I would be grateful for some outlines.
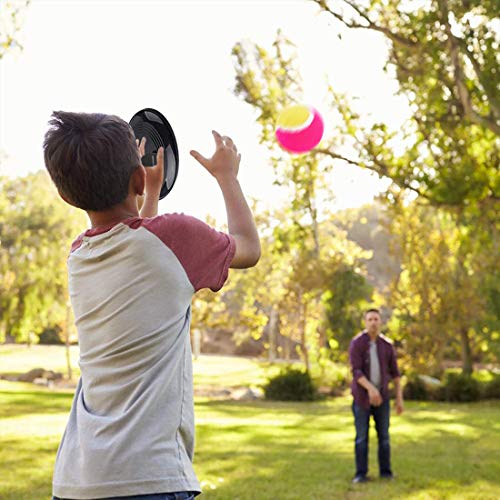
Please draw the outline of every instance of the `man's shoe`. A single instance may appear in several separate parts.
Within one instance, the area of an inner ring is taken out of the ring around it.
[[[381,477],[380,478],[384,480],[389,480],[389,481],[394,479],[396,477],[392,474],[383,474],[379,476]]]
[[[355,476],[352,481],[353,484],[364,483],[369,481],[370,479],[366,476]]]

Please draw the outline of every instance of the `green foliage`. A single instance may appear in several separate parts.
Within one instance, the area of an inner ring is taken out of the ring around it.
[[[496,373],[498,374],[494,374],[490,381],[486,382],[484,390],[484,399],[500,399],[500,374]]]
[[[338,345],[338,337],[344,342],[358,320],[360,305],[369,294],[362,281],[366,273],[358,260],[334,266],[321,256],[323,229],[318,217],[318,201],[332,196],[327,189],[329,172],[336,161],[367,168],[393,181],[384,198],[398,210],[409,205],[409,193],[418,198],[390,230],[394,235],[395,257],[390,271],[396,273],[388,303],[395,313],[390,330],[405,341],[407,365],[418,367],[433,359],[437,372],[444,356],[462,356],[464,372],[471,373],[473,358],[479,355],[491,362],[498,360],[498,276],[492,256],[498,255],[498,223],[497,214],[500,180],[498,167],[500,163],[499,134],[500,107],[496,83],[500,70],[497,59],[498,45],[493,19],[497,15],[493,2],[462,2],[454,1],[404,2],[400,0],[335,1],[315,0],[321,11],[335,21],[333,29],[371,30],[386,37],[389,49],[386,68],[398,80],[399,94],[407,98],[409,115],[405,123],[393,130],[385,123],[369,119],[355,103],[330,87],[331,109],[324,112],[339,119],[341,125],[335,127],[335,136],[323,138],[322,146],[307,155],[289,158],[276,145],[273,134],[277,116],[284,106],[302,99],[301,79],[293,43],[280,32],[270,49],[251,43],[237,43],[233,50],[236,71],[235,94],[255,108],[261,129],[261,141],[269,148],[277,184],[290,189],[291,208],[283,220],[292,222],[288,228],[277,227],[274,234],[282,254],[289,252],[301,258],[292,260],[298,271],[291,275],[294,286],[284,297],[297,308],[288,318],[295,329],[302,333],[300,343],[306,363],[311,356],[309,345],[318,353],[326,344],[325,338],[306,338],[307,322],[304,318],[312,310],[317,317],[320,294],[330,290],[324,297],[330,318],[329,335]],[[346,292],[343,282],[354,284],[351,297],[341,301]],[[386,294],[386,283],[376,283],[378,293]],[[398,277],[399,262],[404,266]],[[381,232],[382,243],[389,243]]]
[[[23,21],[22,16],[23,12],[29,4],[31,0],[17,0],[13,2],[5,0],[0,0],[0,60],[4,57],[6,53],[16,49],[22,49],[22,46],[19,42],[19,34]]]
[[[405,384],[403,391],[403,395],[405,400],[411,400],[424,401],[430,399],[428,390],[425,384],[416,374],[411,377],[409,377]]]
[[[344,122],[343,130],[347,143],[359,150],[359,157],[350,160],[391,179],[399,189],[410,190],[437,205],[460,206],[475,211],[479,205],[484,210],[491,210],[499,196],[500,178],[497,167],[500,161],[500,151],[498,139],[500,132],[500,101],[497,83],[500,70],[497,56],[499,48],[497,32],[493,21],[498,12],[498,2],[475,2],[433,0],[426,2],[406,2],[402,0],[336,1],[315,0],[322,12],[334,19],[337,29],[368,29],[382,34],[388,42],[389,51],[385,69],[397,78],[400,94],[406,98],[412,115],[399,130],[390,130],[385,123],[364,124],[362,116],[345,97],[332,92],[332,102]],[[337,151],[330,149],[324,153],[334,158],[339,156]],[[392,198],[397,190],[391,190],[388,194]],[[397,149],[402,143],[404,147],[402,153]]]
[[[45,328],[39,336],[39,343],[43,345],[60,345],[64,344],[64,343],[60,336],[61,334],[61,328],[58,326],[53,327]]]
[[[291,368],[287,368],[275,377],[270,378],[264,388],[265,398],[269,400],[286,401],[314,401],[317,397],[317,391],[310,375],[307,371]]]
[[[500,330],[500,323],[485,288],[498,289],[498,282],[494,284],[491,277],[497,275],[496,248],[499,242],[497,231],[488,225],[479,224],[474,227],[468,224],[462,225],[458,215],[414,202],[406,206],[394,207],[391,228],[396,252],[400,253],[401,273],[393,283],[389,302],[395,305],[389,328],[404,340],[404,353],[408,365],[419,371],[439,371],[444,358],[453,359],[461,356],[464,371],[472,372],[472,359],[480,354],[485,362],[498,362],[498,346],[494,339]]]
[[[67,285],[66,260],[70,250],[71,243],[88,225],[83,213],[70,207],[60,199],[47,174],[43,170],[33,174],[12,179],[0,178],[0,342],[8,333],[18,341],[32,342],[32,337],[40,334],[46,327],[65,324],[66,319]]]
[[[439,385],[431,385],[425,382],[423,378],[414,373],[408,376],[403,391],[405,400],[431,401],[468,402],[486,399],[500,399],[500,375],[495,373],[487,372],[478,372],[471,375],[464,374],[452,369],[446,371],[443,376],[443,382]]]
[[[445,401],[456,402],[467,402],[479,400],[481,395],[480,386],[476,378],[466,374],[453,372],[454,371],[447,371],[443,381],[443,398]]]
[[[345,353],[353,336],[358,332],[362,323],[363,313],[372,296],[373,288],[368,284],[366,279],[360,272],[345,266],[334,271],[329,277],[328,289],[323,295],[323,300],[325,307],[325,314],[328,327],[329,337],[334,339],[338,344],[338,348],[341,353]]]

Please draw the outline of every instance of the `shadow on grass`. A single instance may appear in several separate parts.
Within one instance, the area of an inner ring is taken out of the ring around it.
[[[409,402],[406,414],[392,422],[393,467],[398,477],[394,482],[374,481],[368,484],[352,486],[350,482],[354,471],[353,422],[348,398],[333,401],[313,403],[296,403],[196,401],[197,441],[195,468],[204,485],[204,500],[239,500],[298,499],[331,500],[339,498],[402,498],[418,494],[431,498],[465,497],[472,498],[495,498],[500,484],[500,453],[497,446],[500,405],[421,405]],[[0,461],[2,468],[0,498],[9,500],[50,499],[52,470],[60,436],[20,438],[7,436],[0,443]],[[68,413],[73,395],[65,393],[10,391],[0,394],[0,416],[19,416],[35,413]],[[370,433],[370,465],[372,476],[377,476],[376,436],[372,426]],[[456,425],[465,426],[466,435],[462,435]]]
[[[0,418],[15,417],[41,413],[54,413],[69,412],[74,394],[68,393],[64,393],[41,391],[10,391],[0,391]]]
[[[43,437],[45,438],[15,439],[2,439],[0,450],[0,462],[2,466],[2,478],[0,490],[0,499],[5,500],[42,500],[51,498],[51,485],[52,473],[59,442],[57,437]]]
[[[207,500],[293,499],[329,500],[339,498],[400,498],[424,493],[427,498],[497,498],[500,482],[500,453],[497,446],[499,434],[489,427],[480,424],[490,415],[479,415],[482,405],[456,410],[450,422],[474,428],[473,436],[465,436],[443,429],[442,413],[452,409],[445,405],[429,415],[407,414],[401,425],[411,424],[410,431],[393,425],[392,439],[393,465],[398,478],[392,482],[378,480],[362,485],[350,485],[354,469],[354,431],[349,407],[342,402],[326,407],[313,403],[218,403],[206,402],[200,406],[212,409],[225,418],[235,416],[241,422],[242,414],[248,418],[248,422],[240,425],[224,425],[198,424],[196,467],[205,483],[204,489]],[[268,421],[295,410],[298,417],[292,424],[286,423],[278,427],[266,427],[265,422],[258,422],[259,417]],[[377,477],[376,434],[372,424],[370,435],[370,466],[372,477]],[[486,412],[498,418],[499,406],[492,405]],[[329,413],[333,416],[331,422],[324,417]],[[349,424],[345,419],[349,414]]]
[[[259,443],[255,436],[245,445],[240,443],[234,451],[221,452],[208,450],[197,454],[196,463],[201,464],[206,460],[211,464],[203,466],[203,477],[213,478],[204,487],[207,500],[236,499],[244,500],[257,499],[304,499],[327,500],[339,498],[400,498],[423,492],[436,492],[430,498],[461,497],[462,490],[469,488],[469,498],[497,498],[499,480],[492,464],[479,464],[459,453],[473,444],[467,439],[454,440],[454,445],[445,452],[428,453],[428,443],[399,443],[393,447],[394,457],[393,463],[398,476],[395,481],[387,482],[379,479],[363,485],[350,485],[353,472],[353,453],[340,453],[333,449],[327,450],[321,447],[320,436],[315,446],[293,446],[262,435],[265,442]],[[486,483],[486,490],[470,497],[477,481]],[[375,455],[371,453],[371,476],[377,479],[377,465]],[[218,477],[225,478],[225,482],[217,483]],[[377,442],[372,438],[371,442],[373,447]]]

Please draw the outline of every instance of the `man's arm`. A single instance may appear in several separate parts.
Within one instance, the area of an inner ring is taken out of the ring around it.
[[[404,408],[402,387],[400,381],[400,373],[397,362],[397,358],[395,348],[391,345],[391,353],[389,363],[389,371],[393,379],[396,391],[396,402],[395,400],[396,411],[398,415],[402,413]]]
[[[399,415],[403,412],[404,408],[403,397],[402,387],[400,382],[400,378],[399,376],[393,379],[395,385],[396,393],[396,403],[395,401],[397,415],[398,414]]]
[[[261,252],[259,237],[252,214],[237,179],[241,155],[237,153],[236,147],[231,139],[227,136],[223,136],[212,130],[217,149],[211,158],[206,158],[196,151],[191,151],[191,155],[209,171],[217,180],[224,198],[227,214],[229,234],[235,238],[236,250],[230,266],[232,268],[246,268],[254,266],[259,260]]]
[[[370,404],[374,406],[380,406],[383,401],[380,393],[378,389],[364,376],[358,378],[357,383],[366,389],[367,389],[369,397]]]

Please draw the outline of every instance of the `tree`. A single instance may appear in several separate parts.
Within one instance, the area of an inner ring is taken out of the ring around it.
[[[395,75],[399,85],[399,93],[407,98],[411,114],[406,124],[398,131],[391,131],[384,123],[376,123],[369,128],[362,125],[359,115],[345,98],[332,92],[333,103],[343,119],[345,136],[350,136],[350,145],[359,149],[359,157],[346,160],[375,171],[380,175],[389,177],[398,188],[411,191],[434,204],[450,207],[481,207],[489,209],[498,202],[500,183],[498,168],[500,157],[500,97],[497,83],[500,69],[497,57],[499,46],[494,20],[498,13],[498,2],[491,0],[482,1],[434,0],[427,2],[405,2],[401,0],[337,1],[314,0],[321,10],[349,29],[374,31],[382,34],[389,44],[389,55],[385,69]],[[333,148],[326,147],[321,152],[334,158],[340,157]],[[405,144],[404,153],[398,154],[395,147],[399,144]]]
[[[67,283],[66,261],[72,240],[88,225],[83,213],[69,207],[60,199],[47,174],[42,171],[32,174],[12,179],[0,178],[0,285],[0,336],[9,335],[19,341],[30,343],[42,332],[45,327],[61,324],[67,329],[66,313]]]
[[[269,147],[276,183],[289,192],[290,205],[282,209],[278,224],[274,227],[271,245],[274,253],[291,267],[287,280],[289,284],[279,304],[280,328],[299,343],[303,360],[308,370],[310,361],[308,333],[314,330],[307,322],[313,320],[312,310],[317,309],[323,289],[324,275],[321,254],[318,206],[318,198],[330,196],[324,176],[331,166],[322,164],[315,155],[285,157],[280,149],[275,146],[274,135],[274,125],[281,109],[291,103],[300,101],[301,93],[300,76],[293,63],[295,57],[293,45],[279,33],[271,54],[259,46],[248,47],[238,42],[233,48],[236,71],[235,93],[259,110],[258,122],[261,126],[261,141]],[[270,307],[275,317],[278,302]],[[283,308],[289,313],[281,314]]]
[[[332,273],[328,289],[323,296],[325,307],[327,327],[329,332],[329,337],[336,342],[339,353],[344,354],[344,356],[336,356],[345,359],[349,344],[354,334],[359,331],[362,324],[363,314],[370,304],[373,292],[373,287],[368,284],[366,278],[358,271],[352,268],[345,266]]]
[[[452,216],[444,211],[413,204],[407,207],[400,207],[394,213],[392,228],[402,255],[402,271],[393,285],[391,301],[395,306],[390,326],[396,336],[405,340],[405,351],[410,365],[419,370],[438,372],[445,357],[461,356],[464,373],[471,374],[473,360],[493,350],[491,360],[495,362],[494,338],[500,336],[500,323],[489,294],[486,289],[491,286],[490,277],[498,275],[493,239],[488,232],[479,232],[469,227],[456,225]]]
[[[399,85],[399,93],[407,98],[410,114],[406,122],[396,130],[390,130],[387,124],[377,122],[370,124],[347,97],[339,94],[331,86],[332,108],[341,124],[335,137],[325,139],[321,146],[304,158],[295,159],[286,163],[279,154],[273,157],[278,183],[294,184],[301,167],[312,174],[307,183],[316,188],[318,179],[322,184],[328,171],[324,160],[339,161],[372,170],[392,181],[385,198],[396,205],[408,199],[408,192],[417,197],[418,204],[438,206],[446,212],[460,230],[468,232],[482,224],[481,232],[491,240],[497,236],[490,229],[497,219],[500,178],[498,171],[500,155],[497,75],[499,68],[497,59],[498,43],[493,21],[496,14],[495,2],[433,0],[425,3],[396,0],[336,1],[314,1],[326,15],[331,16],[344,28],[373,30],[385,37],[389,45],[389,55],[385,69],[392,72]],[[237,43],[233,50],[236,61],[236,81],[235,92],[259,112],[257,119],[262,126],[261,141],[269,145],[270,151],[277,152],[272,137],[279,108],[300,97],[300,76],[290,42],[279,32],[270,54],[258,45]],[[453,250],[463,263],[475,258],[476,247],[463,238]],[[470,352],[468,334],[462,334],[463,353]],[[459,331],[468,332],[471,324],[460,324]],[[469,358],[464,355],[464,370],[469,370]],[[316,202],[316,196],[302,198]],[[460,315],[464,322],[468,315]]]
[[[0,0],[0,60],[4,57],[6,53],[14,49],[23,47],[18,40],[18,35],[22,25],[22,13],[29,4],[30,0],[12,2],[4,0]]]

